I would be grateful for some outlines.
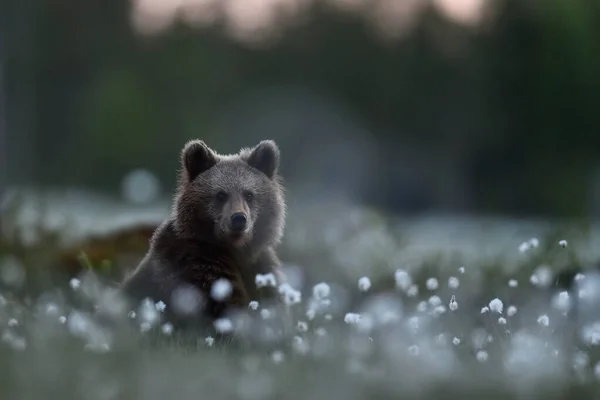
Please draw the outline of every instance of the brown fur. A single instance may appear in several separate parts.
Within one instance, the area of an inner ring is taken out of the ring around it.
[[[255,275],[273,272],[281,283],[282,276],[279,272],[280,262],[274,250],[281,240],[285,223],[285,208],[284,189],[278,172],[279,160],[279,149],[273,141],[262,141],[252,149],[244,148],[236,155],[218,155],[201,140],[193,140],[186,144],[181,154],[181,168],[178,185],[170,217],[156,230],[150,242],[150,249],[135,271],[123,281],[123,288],[136,302],[148,296],[155,301],[162,300],[169,307],[173,292],[184,284],[191,285],[202,293],[204,302],[203,312],[196,317],[211,321],[222,316],[228,309],[235,308],[247,309],[250,300],[274,299],[279,297],[275,288],[256,290]],[[225,303],[212,300],[210,293],[212,283],[221,278],[226,278],[232,283],[233,291]],[[241,234],[231,231],[231,215],[242,211],[247,217],[247,230]]]

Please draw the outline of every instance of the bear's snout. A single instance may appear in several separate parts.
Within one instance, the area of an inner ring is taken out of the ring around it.
[[[230,219],[230,226],[232,231],[237,232],[242,232],[246,229],[247,223],[247,218],[245,214],[240,212],[233,214]]]

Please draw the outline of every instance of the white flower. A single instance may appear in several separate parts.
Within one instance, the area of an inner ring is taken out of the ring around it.
[[[489,307],[491,311],[501,314],[503,310],[503,304],[501,300],[497,298],[496,298],[489,302]]]
[[[289,284],[285,283],[279,286],[279,294],[283,295],[284,301],[286,305],[292,305],[297,304],[301,302],[301,292],[294,289]]]
[[[461,266],[458,270],[460,274],[464,274],[465,272],[465,267],[463,267]]]
[[[581,336],[583,341],[589,345],[596,346],[600,344],[600,322],[596,322],[591,324],[587,324],[582,327]]]
[[[427,289],[432,291],[436,290],[439,286],[438,280],[435,278],[429,278],[428,280],[427,278],[426,285]]]
[[[461,341],[459,338],[455,337],[454,337],[452,341],[453,344],[455,345],[459,345]]]
[[[317,336],[325,336],[327,333],[326,329],[323,327],[319,327],[314,330],[314,331]]]
[[[535,286],[540,287],[547,287],[552,283],[553,274],[550,268],[546,266],[539,266],[534,272],[530,278],[530,283]]]
[[[440,297],[436,295],[433,295],[428,299],[428,303],[433,307],[434,307],[438,306],[442,304],[442,301]]]
[[[227,318],[219,318],[213,322],[213,324],[216,330],[220,333],[225,333],[229,332],[233,330],[233,324],[231,320]]]
[[[369,290],[371,286],[371,282],[369,278],[365,276],[363,277],[361,277],[358,281],[358,287],[360,291],[365,292]]]
[[[488,353],[484,350],[480,350],[476,353],[476,357],[479,362],[483,362],[487,361],[488,357]]]
[[[507,323],[506,319],[502,317],[499,317],[498,322],[499,324],[504,325]]]
[[[284,353],[278,350],[276,351],[274,351],[271,355],[272,361],[277,364],[279,364],[284,361]]]
[[[255,311],[258,309],[259,305],[258,301],[250,301],[249,304],[249,308]]]
[[[160,312],[164,312],[166,305],[163,301],[160,301],[155,304],[155,306],[156,310]]]
[[[456,296],[452,295],[449,305],[449,309],[452,311],[454,311],[458,309],[458,304],[455,299],[455,297]]]
[[[354,313],[347,313],[344,318],[344,322],[347,324],[358,324],[360,320],[360,314]]]
[[[452,289],[457,289],[459,286],[460,282],[458,278],[451,276],[448,280],[448,287]]]
[[[407,291],[412,285],[412,277],[404,270],[398,269],[397,271],[396,269],[394,276],[396,287],[402,290],[403,291]]]
[[[419,346],[415,345],[412,345],[408,347],[408,351],[410,355],[414,356],[418,356],[420,352]]]
[[[406,292],[406,295],[409,297],[415,297],[418,295],[419,291],[418,286],[414,284],[410,286]]]
[[[519,252],[523,253],[527,252],[530,248],[531,246],[529,242],[525,242],[521,243],[518,249],[519,249]]]
[[[600,380],[600,360],[594,367],[593,373],[594,371],[594,377],[595,375],[596,379]]]
[[[549,324],[549,317],[545,314],[544,314],[539,317],[538,316],[537,322],[541,325],[547,327]]]
[[[518,285],[518,281],[515,279],[510,279],[508,282],[508,286],[512,288],[516,288]]]
[[[507,308],[507,316],[512,317],[510,316],[514,316],[517,312],[517,308],[513,305],[512,305]]]
[[[214,338],[210,336],[209,336],[205,338],[205,344],[210,347],[213,346],[214,342]]]
[[[231,294],[233,289],[230,281],[224,278],[220,278],[213,283],[211,287],[211,296],[214,300],[219,301],[223,301],[227,299]]]
[[[79,289],[81,285],[81,281],[80,280],[76,278],[72,278],[69,283],[71,288],[74,290],[75,290]]]
[[[275,277],[273,273],[269,273],[265,274],[257,274],[255,278],[255,283],[257,288],[268,287],[276,287],[277,285]]]
[[[161,328],[162,333],[166,335],[171,335],[174,329],[173,325],[171,323],[167,322],[168,323],[163,324]]]
[[[262,309],[260,312],[261,318],[264,319],[268,319],[270,318],[272,314],[270,310],[266,309]]]
[[[292,347],[295,352],[301,355],[305,355],[308,352],[309,348],[302,338],[298,336],[294,336],[293,339]]]
[[[328,297],[329,297],[330,293],[331,290],[329,285],[325,282],[321,282],[313,286],[313,297],[318,300],[324,299]]]
[[[441,305],[437,306],[432,310],[431,315],[435,316],[436,317],[445,313],[446,312],[446,308],[444,305]]]
[[[556,309],[563,312],[564,313],[568,312],[571,307],[571,300],[568,293],[569,292],[563,291],[562,292],[555,294],[552,299],[552,306]]]
[[[486,313],[490,311],[488,307],[486,306],[484,306],[481,310],[481,314],[482,314]]]
[[[307,332],[308,330],[308,326],[307,322],[303,321],[298,321],[297,324],[297,330],[300,332]]]
[[[143,333],[148,332],[152,327],[152,326],[149,322],[145,321],[140,324],[140,332]]]
[[[568,247],[567,246],[567,241],[565,240],[560,240],[559,243],[560,246],[564,248]]]

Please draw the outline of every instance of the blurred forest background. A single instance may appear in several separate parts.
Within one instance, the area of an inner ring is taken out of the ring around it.
[[[120,196],[124,180],[133,170],[152,183],[155,176],[162,196],[171,196],[180,148],[189,138],[200,138],[221,153],[234,152],[268,137],[277,141],[282,149],[282,170],[292,193],[335,193],[379,209],[405,214],[434,211],[522,216],[590,218],[600,216],[600,3],[595,0],[154,0],[106,0],[99,2],[22,0],[1,2],[0,80],[1,187],[32,185],[43,187],[82,187]]]

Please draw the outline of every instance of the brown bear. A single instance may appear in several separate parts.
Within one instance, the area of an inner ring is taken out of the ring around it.
[[[274,141],[264,140],[253,148],[243,148],[235,155],[219,155],[200,140],[192,140],[185,145],[181,153],[181,169],[171,214],[157,229],[151,238],[149,251],[134,272],[123,280],[122,287],[132,300],[137,301],[149,298],[156,302],[163,301],[166,305],[165,313],[171,320],[181,323],[190,321],[212,323],[232,309],[248,309],[250,302],[267,300],[282,305],[277,287],[256,288],[256,274],[273,274],[277,280],[276,285],[284,283],[275,249],[282,239],[286,216],[284,189],[279,172],[280,150]],[[216,298],[212,291],[214,282],[227,280],[225,298]]]

